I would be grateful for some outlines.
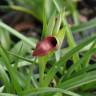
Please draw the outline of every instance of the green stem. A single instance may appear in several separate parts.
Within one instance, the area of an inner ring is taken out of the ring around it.
[[[38,58],[39,70],[39,74],[40,78],[39,76],[40,87],[44,87],[45,83],[44,85],[44,73],[47,60],[48,62],[48,57],[46,56],[42,56],[44,57],[40,57]]]
[[[39,64],[39,68],[40,80],[40,86],[43,87],[44,83],[43,85],[44,81],[43,83],[44,77],[45,64],[41,64],[43,65]]]

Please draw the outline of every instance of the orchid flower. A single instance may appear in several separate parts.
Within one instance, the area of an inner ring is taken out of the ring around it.
[[[51,51],[55,50],[57,46],[57,41],[55,37],[51,36],[47,36],[47,37],[43,39],[43,40],[38,43],[37,42],[36,48],[33,52],[33,56],[45,56],[46,55]]]

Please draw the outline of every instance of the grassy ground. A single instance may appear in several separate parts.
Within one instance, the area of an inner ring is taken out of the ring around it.
[[[0,23],[0,96],[95,96],[96,94],[95,89],[96,91],[96,60],[95,56],[96,50],[96,36],[95,32],[85,38],[83,35],[86,31],[92,28],[96,27],[96,19],[94,18],[88,21],[84,22],[82,22],[86,19],[80,20],[83,19],[79,17],[82,15],[78,12],[77,8],[77,4],[78,0],[22,0],[7,0],[8,4],[6,5],[0,5],[1,10],[11,13],[11,12],[15,12],[17,11],[24,14],[30,14],[30,17],[35,19],[33,24],[33,19],[29,19],[30,23],[23,22],[23,26],[22,24],[14,27],[10,22],[17,20],[17,15],[19,15],[15,13],[16,15],[16,19],[14,14],[14,17],[9,19],[10,15],[5,21],[6,23],[9,18],[8,24],[9,22],[9,25],[5,23],[1,16]],[[76,37],[77,35],[75,34],[81,34],[81,38],[77,44],[77,42],[74,38],[73,33]],[[67,46],[62,48],[62,45],[66,37]],[[31,29],[31,26],[35,28],[35,33],[33,29],[29,32],[30,31],[25,29]],[[27,33],[32,33],[32,30],[34,34],[30,35],[27,36]],[[17,32],[19,31],[24,31],[23,35],[22,32]],[[39,22],[39,26],[38,27],[37,21]],[[26,19],[22,18],[22,21]],[[3,15],[4,16],[7,14]],[[50,37],[51,39],[48,38]]]

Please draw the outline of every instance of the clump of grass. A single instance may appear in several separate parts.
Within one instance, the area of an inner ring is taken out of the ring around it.
[[[64,0],[36,0],[32,1],[28,0],[12,0],[10,1],[8,6],[3,6],[2,4],[1,8],[8,8],[30,14],[41,21],[43,25],[41,36],[42,41],[41,41],[38,46],[38,38],[33,38],[35,37],[30,38],[25,36],[18,32],[17,31],[1,21],[0,22],[0,85],[1,83],[0,92],[0,96],[38,96],[36,95],[45,96],[64,96],[62,95],[69,96],[90,96],[94,95],[94,90],[92,93],[92,89],[96,89],[96,67],[95,63],[91,65],[90,63],[91,57],[95,52],[96,54],[96,35],[90,36],[79,42],[79,44],[76,43],[72,34],[73,33],[81,31],[84,32],[84,30],[91,28],[96,26],[96,19],[90,21],[82,24],[81,25],[78,16],[80,15],[76,9],[76,3],[74,0],[72,1],[68,0],[62,1]],[[37,54],[37,56],[32,56],[32,52],[38,48],[38,47],[42,48],[44,47],[40,47],[42,42],[44,42],[45,46],[51,42],[47,41],[49,40],[43,39],[49,36],[54,37],[56,40],[56,49],[53,50],[43,49],[44,52],[49,51],[45,54],[41,56],[39,55],[40,53]],[[73,27],[70,28],[67,20],[67,16],[69,16],[70,14],[73,19]],[[61,49],[62,44],[65,37],[66,36],[67,37],[68,47],[64,48]],[[16,44],[12,41],[10,36],[11,34],[15,36],[20,39]],[[68,68],[66,67],[69,60],[73,62]],[[39,70],[39,72],[34,72],[35,66],[39,67],[35,70]],[[15,2],[17,2],[22,5],[16,5]],[[80,56],[81,52],[83,54],[81,58]],[[49,64],[50,68],[47,67],[47,64]]]

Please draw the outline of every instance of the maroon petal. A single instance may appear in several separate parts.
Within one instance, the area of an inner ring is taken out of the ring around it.
[[[56,48],[57,42],[56,38],[51,36],[49,36],[47,37],[38,43],[35,50],[33,52],[33,56],[43,56],[48,54],[48,52],[54,50]]]

